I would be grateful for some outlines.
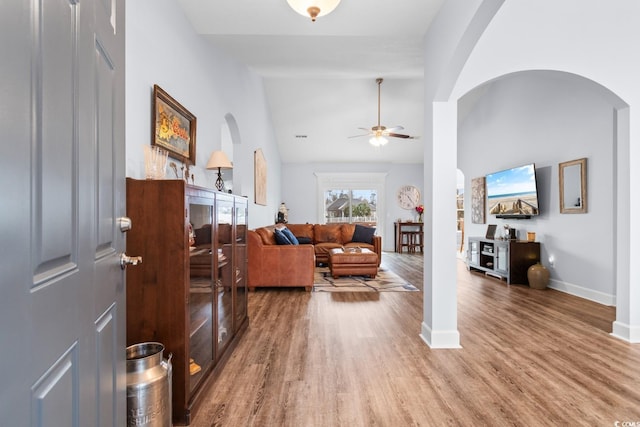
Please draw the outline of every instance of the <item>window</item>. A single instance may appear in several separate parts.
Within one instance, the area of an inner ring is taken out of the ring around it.
[[[372,225],[377,224],[377,191],[373,189],[357,190],[359,189],[329,189],[324,192],[324,217],[326,223],[356,223]]]
[[[325,223],[350,222],[375,226],[377,230],[376,234],[384,238],[385,226],[384,222],[385,214],[385,195],[386,173],[360,173],[356,172],[330,173],[316,172],[317,184],[317,223]]]

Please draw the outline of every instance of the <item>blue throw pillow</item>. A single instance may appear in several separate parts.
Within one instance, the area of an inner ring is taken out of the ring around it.
[[[290,242],[290,243],[294,245],[298,245],[299,243],[298,239],[296,237],[288,228],[284,227],[281,230],[281,231],[287,238]]]
[[[311,238],[305,237],[296,237],[300,245],[301,244],[312,244],[313,242]]]
[[[376,229],[373,227],[368,227],[356,224],[353,236],[351,241],[361,243],[373,244],[373,237]]]
[[[290,245],[292,244],[286,236],[281,230],[275,228],[274,233],[275,239],[277,244],[280,245]]]

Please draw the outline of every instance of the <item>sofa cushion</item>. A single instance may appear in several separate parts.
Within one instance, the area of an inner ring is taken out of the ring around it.
[[[255,232],[259,235],[261,239],[263,244],[268,245],[275,245],[276,243],[275,239],[275,235],[272,227],[261,227],[255,230]]]
[[[331,243],[342,244],[341,233],[341,224],[316,224],[314,227],[314,244],[323,243]]]
[[[307,223],[305,224],[287,224],[287,228],[300,240],[300,238],[307,238],[313,241],[314,233],[314,225]]]
[[[278,245],[291,245],[292,243],[283,232],[279,229],[275,229],[274,232],[275,240]]]
[[[296,245],[300,244],[299,243],[298,239],[294,235],[287,227],[284,227],[280,229],[280,230],[287,238],[291,244]]]
[[[326,242],[321,243],[316,243],[314,247],[315,249],[316,256],[328,260],[329,254],[331,249],[342,248],[342,244],[338,243]]]
[[[350,242],[357,242],[371,244],[373,243],[373,237],[376,230],[374,227],[369,227],[356,224],[354,232]]]
[[[345,223],[341,224],[341,240],[339,240],[343,243],[346,243],[351,241],[355,228],[355,224],[349,223]]]

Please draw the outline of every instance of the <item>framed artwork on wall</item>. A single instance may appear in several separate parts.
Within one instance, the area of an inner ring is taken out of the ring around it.
[[[477,224],[485,224],[485,177],[479,177],[471,180],[471,191],[471,219],[472,223]]]
[[[151,145],[160,147],[168,151],[169,156],[189,165],[195,165],[196,159],[196,117],[157,85],[154,85],[153,94],[152,129],[152,140]]]
[[[265,159],[261,149],[257,149],[254,153],[254,188],[255,204],[267,206],[267,168]]]

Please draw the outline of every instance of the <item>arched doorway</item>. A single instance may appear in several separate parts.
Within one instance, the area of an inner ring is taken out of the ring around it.
[[[224,120],[221,125],[221,150],[226,154],[232,164],[234,164],[234,146],[241,143],[239,130],[235,118],[230,112],[224,115]],[[233,169],[227,169],[223,171],[226,189],[235,194],[241,194],[241,182],[233,180]]]

